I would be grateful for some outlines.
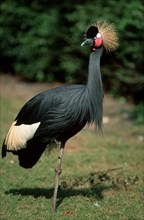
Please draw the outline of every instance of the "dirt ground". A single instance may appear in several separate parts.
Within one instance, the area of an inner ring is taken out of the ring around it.
[[[43,91],[60,86],[65,85],[63,84],[58,82],[50,83],[33,82],[29,82],[20,77],[13,76],[9,74],[0,74],[0,87],[1,95],[5,97],[5,98],[18,99],[22,101],[22,106],[31,98],[35,95]],[[126,132],[128,136],[129,134],[129,138],[133,138],[133,131],[128,130],[124,129],[124,126],[128,124],[130,125],[132,123],[129,119],[129,110],[131,110],[133,106],[129,103],[126,103],[123,98],[114,99],[110,94],[105,94],[104,99],[104,110],[103,123],[104,133],[111,130],[114,131],[118,132],[124,136]],[[137,142],[143,142],[144,140],[143,136],[139,135],[135,137]],[[91,124],[91,126],[87,127],[86,128],[94,130],[94,128]]]
[[[63,85],[63,84],[58,82],[52,83],[38,83],[28,82],[19,77],[15,77],[11,75],[7,74],[1,74],[0,77],[0,89],[1,93],[4,97],[8,97],[14,99],[22,99],[26,101],[38,93],[39,93],[45,90]],[[127,119],[128,115],[127,115],[126,111],[122,112],[123,109],[127,110],[131,108],[131,105],[125,103],[120,100],[112,98],[113,97],[105,93],[104,104],[104,115],[103,122],[106,126],[106,124],[112,125],[116,125],[123,120]]]
[[[139,132],[126,128],[132,126],[131,123],[132,123],[129,119],[129,110],[132,109],[132,105],[129,103],[125,103],[122,98],[116,99],[115,99],[109,94],[105,94],[104,101],[104,106],[103,127],[103,132],[104,136],[107,132],[113,132],[125,138],[135,142],[144,142],[144,137],[140,134],[142,133],[139,128]],[[29,82],[20,77],[13,76],[9,74],[0,74],[0,87],[1,95],[6,98],[10,98],[14,100],[19,100],[22,102],[22,106],[31,98],[35,95],[43,91],[60,86],[64,85],[64,84],[57,82],[51,83]],[[71,143],[69,147],[69,151],[73,151],[78,148],[77,143],[76,145]],[[95,129],[93,125],[89,125],[91,126],[87,126],[84,128],[90,130],[94,131]],[[79,139],[77,141],[81,142],[81,136],[75,136],[75,139]],[[17,111],[16,114],[18,113]]]

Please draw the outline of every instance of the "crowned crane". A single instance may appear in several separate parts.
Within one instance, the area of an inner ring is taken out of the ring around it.
[[[25,168],[30,168],[35,165],[47,147],[54,142],[60,142],[60,149],[55,170],[55,183],[52,207],[52,211],[55,212],[56,208],[56,203],[59,181],[61,170],[61,162],[66,141],[77,133],[87,124],[94,123],[97,129],[102,129],[103,105],[103,89],[100,68],[100,61],[103,50],[103,48],[110,52],[115,50],[118,45],[118,39],[114,24],[109,23],[105,21],[98,21],[97,23],[89,26],[85,35],[86,39],[80,46],[90,45],[91,49],[88,70],[88,80],[86,85],[78,85],[80,84],[64,86],[48,90],[38,94],[31,99],[23,106],[11,126],[4,140],[2,148],[2,158],[5,157],[7,152],[12,152],[13,154],[18,156],[19,161],[19,165]]]

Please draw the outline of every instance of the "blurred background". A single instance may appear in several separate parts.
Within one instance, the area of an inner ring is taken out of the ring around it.
[[[87,69],[89,52],[88,48],[81,48],[81,43],[84,37],[84,33],[88,24],[96,22],[99,18],[104,19],[115,23],[119,37],[119,48],[114,54],[108,54],[104,53],[101,64],[104,89],[115,97],[120,97],[123,103],[127,101],[136,105],[131,116],[136,118],[143,114],[143,94],[144,76],[142,71],[144,52],[144,20],[143,22],[144,6],[142,0],[121,0],[118,2],[114,0],[88,0],[84,1],[80,0],[74,1],[69,0],[64,1],[52,0],[17,0],[13,1],[9,0],[1,1],[0,30],[0,59],[1,61],[0,70],[3,74],[8,73],[20,76],[25,80],[29,81],[48,82],[52,82],[56,81],[70,83],[85,83],[87,79]]]
[[[0,104],[0,143],[2,143],[10,125],[19,111],[26,101],[36,94],[44,90],[68,83],[86,83],[87,79],[90,48],[80,46],[84,39],[84,34],[89,24],[94,23],[100,18],[115,23],[119,37],[119,47],[115,53],[108,54],[104,51],[101,61],[101,69],[105,93],[104,106],[104,136],[96,134],[93,126],[86,127],[70,140],[66,148],[63,163],[62,181],[58,209],[54,219],[77,219],[81,220],[101,219],[143,219],[143,195],[144,153],[143,148],[144,138],[143,134],[144,116],[143,94],[144,82],[143,68],[144,58],[144,6],[142,0],[72,0],[4,0],[0,0],[0,87],[1,91]],[[58,153],[55,148],[50,157],[46,151],[32,170],[20,169],[16,155],[8,154],[6,160],[0,160],[1,165],[0,175],[1,215],[3,219],[21,219],[25,220],[30,219],[51,219],[51,199],[53,192],[53,185],[54,169]],[[97,174],[94,178],[91,174]]]

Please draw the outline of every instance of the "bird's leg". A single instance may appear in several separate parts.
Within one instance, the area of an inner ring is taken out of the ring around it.
[[[58,189],[59,183],[59,179],[62,171],[61,169],[61,165],[62,159],[64,148],[64,144],[62,143],[61,142],[60,149],[57,162],[56,164],[55,173],[55,185],[53,198],[52,205],[52,212],[55,212],[56,210],[56,204]]]

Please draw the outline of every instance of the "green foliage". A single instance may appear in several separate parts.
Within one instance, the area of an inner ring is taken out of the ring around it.
[[[15,72],[19,73],[29,78],[35,78],[40,81],[45,79],[45,73],[50,70],[47,69],[50,65],[53,59],[54,55],[51,48],[55,43],[56,34],[55,28],[56,28],[55,24],[57,23],[57,13],[56,9],[50,9],[49,13],[45,12],[41,13],[38,11],[30,7],[21,5],[21,2],[10,2],[8,3],[3,3],[2,7],[3,15],[1,18],[1,22],[5,25],[2,26],[5,28],[1,28],[1,33],[0,37],[3,38],[4,44],[1,45],[1,52],[3,56],[7,57],[14,58],[13,68]],[[55,38],[51,38],[53,32],[55,36]],[[9,19],[5,19],[6,16]]]
[[[27,78],[40,81],[53,80],[69,81],[70,82],[74,81],[85,82],[87,75],[88,53],[88,48],[81,48],[80,45],[83,40],[83,35],[85,30],[89,23],[94,22],[99,18],[107,19],[109,21],[114,22],[117,28],[119,36],[119,48],[115,54],[107,55],[103,56],[102,72],[106,89],[112,90],[115,95],[120,94],[129,97],[136,102],[140,102],[141,98],[140,94],[142,91],[144,80],[142,73],[144,32],[143,33],[144,25],[143,19],[144,7],[141,0],[132,0],[110,1],[106,0],[100,1],[87,0],[84,2],[80,0],[75,3],[72,1],[59,1],[31,0],[27,1],[21,0],[12,1],[8,0],[1,3],[0,30],[0,49],[1,53],[0,57],[3,61],[1,67],[4,71],[9,70],[22,75]]]

